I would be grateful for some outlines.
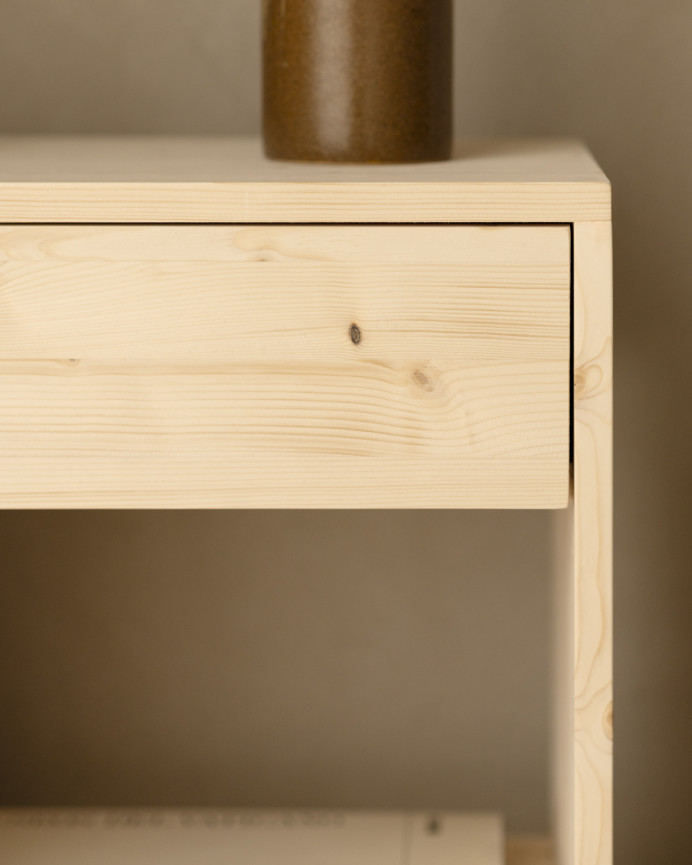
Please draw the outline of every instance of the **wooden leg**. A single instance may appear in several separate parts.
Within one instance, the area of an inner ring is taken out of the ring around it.
[[[572,506],[557,515],[561,567],[556,570],[557,633],[553,771],[554,823],[559,865],[612,865],[612,391],[612,238],[610,222],[576,223],[574,229],[574,477]]]

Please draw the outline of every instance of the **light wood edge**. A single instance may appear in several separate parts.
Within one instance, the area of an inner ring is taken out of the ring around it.
[[[609,220],[611,212],[610,187],[601,182],[482,183],[315,183],[311,184],[207,183],[49,183],[3,183],[0,189],[0,223],[228,223],[437,223],[569,223],[576,219]]]
[[[570,489],[570,500],[568,510],[554,512],[554,606],[552,618],[553,644],[553,666],[551,766],[551,799],[553,831],[559,853],[559,865],[574,865],[572,855],[574,844],[574,559],[574,512],[573,489]]]
[[[460,141],[452,160],[411,165],[345,165],[274,162],[264,158],[258,137],[112,136],[0,136],[0,222],[124,222],[321,223],[526,222],[540,223],[611,219],[610,184],[588,150],[579,142],[560,139]]]
[[[556,696],[561,703],[556,712],[554,816],[559,865],[613,865],[612,674],[613,631],[612,526],[613,493],[612,412],[612,226],[606,223],[575,223],[574,228],[574,478],[573,507],[557,518],[567,550],[573,546],[572,565],[559,575],[556,624],[563,632],[558,660]],[[574,682],[572,695],[559,687],[560,680]]]

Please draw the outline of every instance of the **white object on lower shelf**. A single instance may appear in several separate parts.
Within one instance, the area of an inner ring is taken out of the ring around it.
[[[0,862],[4,865],[204,865],[504,865],[504,828],[500,817],[489,814],[338,812],[317,811],[183,810],[39,810],[13,809],[0,811]]]

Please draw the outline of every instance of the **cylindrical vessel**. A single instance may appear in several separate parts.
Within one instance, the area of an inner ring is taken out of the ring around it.
[[[415,162],[449,159],[452,141],[452,34],[453,0],[264,0],[264,135],[266,155],[277,159],[346,162]]]

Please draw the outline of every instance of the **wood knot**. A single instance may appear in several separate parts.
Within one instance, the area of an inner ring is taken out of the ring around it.
[[[357,324],[353,323],[350,327],[349,333],[352,343],[356,345],[360,344],[362,337],[362,333],[360,329]]]
[[[586,378],[582,370],[575,370],[574,377],[574,395],[577,400],[581,399],[584,395],[586,382]]]
[[[422,389],[430,393],[434,388],[434,384],[426,373],[420,369],[415,369],[412,375],[413,381]]]
[[[606,379],[604,368],[597,362],[593,362],[582,366],[575,370],[574,377],[574,396],[576,400],[583,400],[595,397],[601,392]]]
[[[606,708],[603,721],[604,729],[606,737],[611,741],[613,740],[613,702],[611,701]]]

